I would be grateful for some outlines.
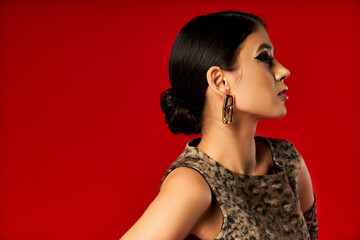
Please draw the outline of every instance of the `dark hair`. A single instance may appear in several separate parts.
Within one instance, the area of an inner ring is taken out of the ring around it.
[[[240,51],[241,45],[248,35],[255,31],[260,23],[265,29],[267,27],[261,18],[253,14],[236,11],[221,11],[223,12],[213,13],[196,17],[192,19],[181,29],[176,38],[172,47],[169,62],[169,74],[170,82],[172,87],[161,93],[161,109],[166,114],[165,121],[173,134],[197,134],[201,132],[205,94],[208,85],[206,77],[206,73],[210,67],[216,66],[228,71],[232,71],[237,68],[236,64],[237,56]]]

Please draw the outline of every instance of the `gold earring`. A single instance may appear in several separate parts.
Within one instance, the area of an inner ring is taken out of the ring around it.
[[[233,116],[234,100],[234,95],[230,94],[227,94],[224,99],[224,102],[222,110],[223,116],[223,120],[221,121],[225,124],[231,124],[233,120]],[[227,112],[229,114],[229,118],[227,120],[226,116]],[[226,105],[228,104],[229,101],[230,103],[230,105]]]

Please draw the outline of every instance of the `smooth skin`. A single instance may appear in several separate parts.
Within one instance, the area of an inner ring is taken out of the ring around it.
[[[254,59],[266,50],[270,57],[274,56],[274,49],[265,27],[259,26],[257,30],[246,38],[237,60],[238,68],[232,72],[224,70],[216,66],[211,67],[207,73],[207,79],[209,86],[206,92],[205,119],[198,148],[220,164],[234,172],[249,175],[264,175],[273,173],[273,167],[271,151],[266,143],[254,139],[257,122],[261,119],[273,119],[285,117],[286,111],[285,102],[277,95],[285,86],[283,82],[291,73],[274,58],[271,64]],[[217,236],[221,229],[223,218],[221,211],[216,199],[212,198],[211,191],[205,179],[197,172],[191,168],[180,167],[171,172],[165,179],[158,195],[135,224],[126,233],[120,240],[169,240],[184,239],[192,233],[201,239],[213,239]],[[299,159],[301,163],[301,168],[298,181],[298,189],[301,209],[303,213],[310,209],[314,200],[311,178],[303,157],[299,154]],[[231,125],[223,125],[221,111],[224,98],[227,93],[235,94],[234,111],[234,119]],[[261,43],[267,43],[273,48],[256,51]]]

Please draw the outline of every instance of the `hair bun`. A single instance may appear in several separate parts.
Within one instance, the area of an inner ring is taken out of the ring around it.
[[[169,88],[162,93],[161,94],[161,101],[160,103],[162,111],[165,115],[165,123],[167,123],[170,130],[173,134],[177,134],[181,133],[188,134],[198,134],[201,130],[200,124],[193,108],[188,105],[185,101],[178,96],[173,88]]]

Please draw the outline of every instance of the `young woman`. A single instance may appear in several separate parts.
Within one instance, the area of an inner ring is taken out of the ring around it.
[[[159,194],[141,217],[121,240],[140,239],[218,239],[317,239],[318,231],[315,204],[315,199],[310,176],[303,158],[291,142],[284,139],[259,136],[255,136],[257,122],[261,119],[275,119],[284,117],[287,111],[285,105],[287,97],[284,93],[288,88],[283,81],[290,75],[290,71],[274,58],[275,49],[267,33],[265,23],[257,16],[236,11],[227,11],[195,17],[184,26],[176,37],[171,53],[169,64],[169,74],[172,87],[161,94],[161,110],[166,114],[165,121],[172,133],[197,134],[201,133],[201,137],[195,138],[188,142],[183,152],[169,168],[162,180]]]

